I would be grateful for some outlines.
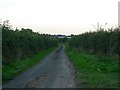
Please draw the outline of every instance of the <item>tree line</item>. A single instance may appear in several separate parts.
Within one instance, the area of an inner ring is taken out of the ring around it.
[[[110,29],[106,30],[102,28],[97,29],[97,31],[89,32],[84,33],[79,35],[74,36],[73,38],[69,40],[69,45],[72,49],[73,48],[82,52],[87,52],[96,54],[100,56],[108,55],[111,56],[120,56],[120,28],[118,27],[114,28],[115,29],[111,28],[108,28]]]
[[[4,25],[0,28],[2,28],[2,61],[3,65],[7,64],[13,61],[13,60],[20,59],[25,57],[30,56],[40,51],[42,52],[42,51],[51,47],[52,47],[56,46],[58,42],[57,38],[53,37],[50,35],[44,34],[40,34],[36,32],[34,32],[30,29],[26,29],[22,28],[21,30],[15,29],[17,30],[12,30],[8,27]]]

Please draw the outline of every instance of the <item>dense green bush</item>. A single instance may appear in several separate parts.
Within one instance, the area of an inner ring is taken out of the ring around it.
[[[16,29],[15,31],[10,29],[9,27],[3,26],[2,27],[2,57],[3,65],[6,64],[7,64],[13,61],[14,60],[26,57],[26,56],[30,56],[38,52],[38,51],[42,51],[51,47],[52,47],[56,46],[58,41],[57,40],[57,39],[51,36],[52,35],[40,34],[36,32],[34,32],[30,29],[23,29],[23,28],[20,30]]]
[[[76,49],[80,51],[88,52],[92,53],[97,54],[100,56],[107,55],[113,56],[114,55],[119,56],[120,52],[119,54],[120,48],[119,49],[120,43],[120,29],[118,28],[105,30],[101,28],[99,30],[92,32],[88,32],[78,35],[74,36],[73,38],[69,40],[69,46],[72,48]]]

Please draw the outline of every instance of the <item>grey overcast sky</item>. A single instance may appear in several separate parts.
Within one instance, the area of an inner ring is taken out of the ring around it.
[[[114,27],[118,25],[118,1],[120,0],[0,0],[0,18],[3,21],[7,19],[10,20],[10,24],[14,27],[12,28],[29,28],[33,30],[41,33],[60,34],[78,34],[91,30],[91,31],[95,30],[93,26],[93,25],[97,26],[97,22],[104,26],[106,22],[107,23],[109,24],[105,27],[110,27],[114,26]]]

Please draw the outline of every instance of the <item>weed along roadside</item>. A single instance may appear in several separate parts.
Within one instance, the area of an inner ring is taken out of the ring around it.
[[[27,29],[21,28],[21,30],[15,29],[17,30],[13,30],[13,29],[6,26],[7,25],[2,25],[2,52],[2,81],[4,81],[12,79],[16,76],[18,75],[30,67],[36,64],[44,57],[54,49],[56,49],[53,47],[56,47],[58,42],[57,38],[55,38],[51,35],[45,34],[41,34],[37,32],[33,32],[33,30],[31,29]]]
[[[30,57],[25,58],[21,60],[16,60],[16,61],[6,65],[2,68],[2,78],[3,84],[7,81],[12,79],[16,76],[20,74],[29,68],[35,65],[41,61],[42,59],[43,58],[56,48],[55,46],[54,48],[50,48],[46,50],[43,50],[41,53],[41,51],[34,55]]]
[[[74,68],[76,72],[76,79],[77,87],[82,88],[118,88],[118,60],[114,58],[110,57],[107,57],[107,56],[102,59],[104,60],[100,60],[96,55],[87,54],[78,52],[69,48],[67,48],[66,51],[67,54],[70,59],[70,60],[73,64]]]
[[[70,39],[68,40],[67,47],[68,47],[66,50],[68,55],[70,59],[73,64],[76,71],[77,79],[78,79],[77,82],[79,87],[96,88],[118,88],[118,63],[119,51],[119,46],[118,44],[120,40],[118,40],[119,35],[120,31],[119,27],[114,28],[110,28],[106,29],[100,26],[100,27],[98,26],[96,30],[97,31],[91,31],[79,34],[80,35],[75,35]]]

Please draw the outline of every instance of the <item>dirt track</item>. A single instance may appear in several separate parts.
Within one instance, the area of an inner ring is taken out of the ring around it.
[[[35,66],[29,69],[20,75],[15,78],[15,79],[10,81],[2,87],[5,88],[75,88],[74,75],[74,71],[70,62],[64,51],[64,47],[65,46],[61,45],[59,47],[52,52],[41,61],[43,62],[41,62]]]

